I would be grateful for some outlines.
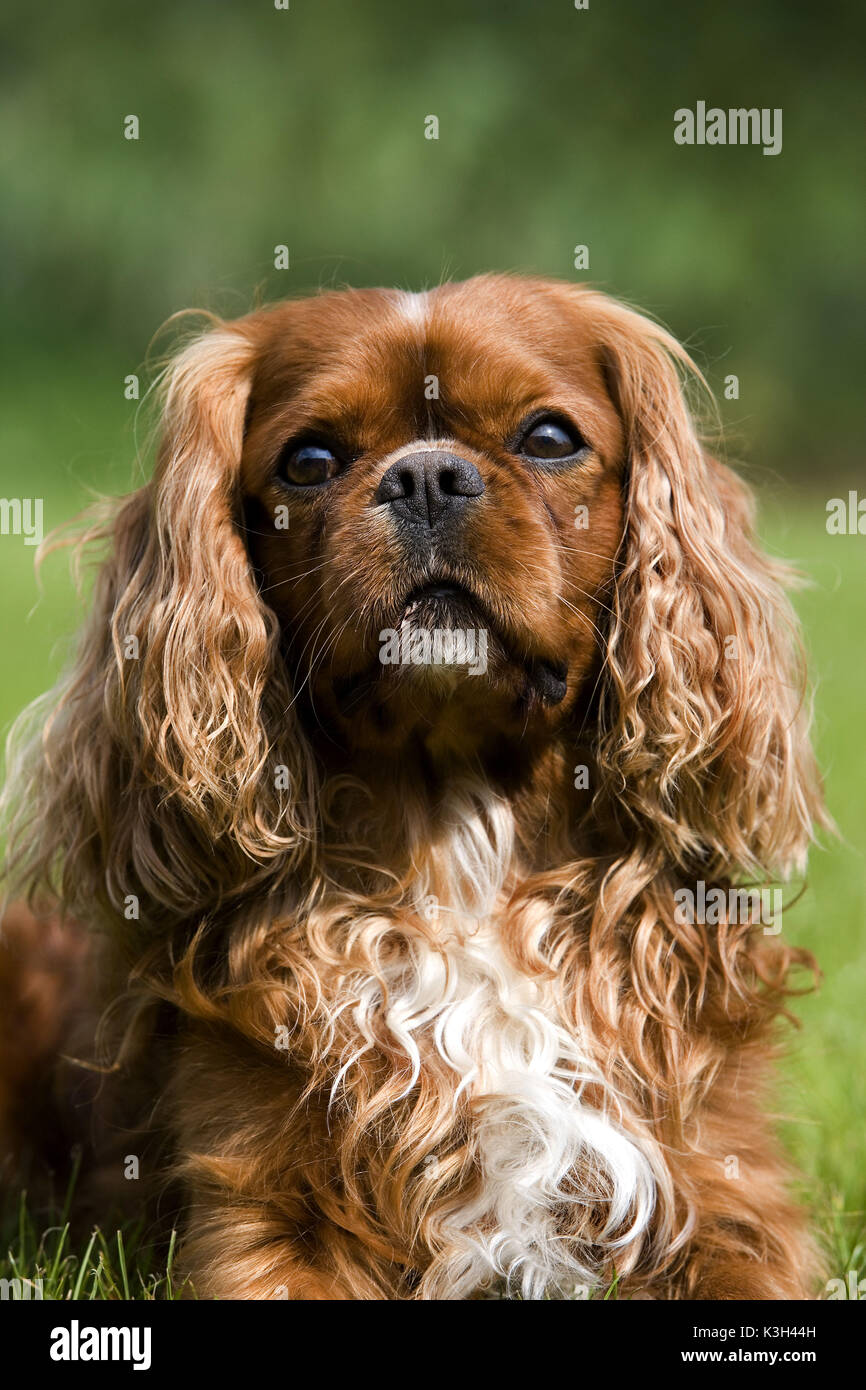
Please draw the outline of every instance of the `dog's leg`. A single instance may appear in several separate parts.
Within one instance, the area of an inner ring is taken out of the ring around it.
[[[755,1183],[746,1207],[739,1217],[719,1217],[699,1230],[685,1260],[679,1296],[698,1300],[777,1299],[807,1300],[816,1297],[820,1279],[820,1261],[807,1232],[803,1215],[780,1194],[781,1177],[776,1185],[762,1178]]]
[[[769,1300],[815,1298],[820,1290],[822,1260],[810,1236],[805,1215],[789,1198],[785,1189],[788,1176],[767,1140],[764,1152],[741,1156],[737,1165],[733,1153],[726,1159],[712,1160],[704,1155],[693,1158],[688,1175],[680,1186],[692,1188],[697,1225],[671,1276],[646,1289],[653,1297],[709,1301],[746,1299]]]
[[[349,1250],[341,1232],[319,1230],[317,1240],[288,1232],[287,1223],[272,1211],[218,1199],[201,1198],[192,1205],[187,1222],[189,1232],[181,1247],[179,1266],[198,1299],[323,1301],[368,1300],[386,1298],[380,1282],[366,1273],[358,1257]]]
[[[77,923],[54,914],[39,918],[21,903],[11,904],[0,925],[0,1155],[11,1177],[38,1183],[43,1173],[63,1166],[68,1159],[69,1141],[54,1094],[58,1058],[86,1004],[87,935]]]
[[[402,1267],[390,1252],[339,1222],[339,1173],[323,1160],[331,1148],[325,1110],[301,1100],[302,1081],[279,1053],[273,1058],[229,1030],[216,1029],[184,1039],[172,1088],[177,1179],[187,1194],[185,1228],[177,1263],[199,1298],[320,1300],[377,1299],[412,1296],[401,1286]]]

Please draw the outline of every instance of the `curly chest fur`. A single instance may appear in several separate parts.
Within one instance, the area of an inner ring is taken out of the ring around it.
[[[529,1298],[599,1280],[614,1259],[618,1268],[633,1265],[649,1227],[659,1186],[656,1148],[628,1118],[580,1030],[565,1025],[552,975],[522,969],[506,942],[508,923],[502,880],[510,858],[509,823],[464,815],[403,896],[417,907],[378,911],[338,901],[306,923],[298,962],[311,948],[318,962],[316,1003],[299,987],[290,1045],[309,1077],[307,1091],[324,1098],[330,1142],[336,1142],[342,1184],[351,1172],[349,1205],[371,1211],[378,1231],[423,1266],[422,1295],[459,1298],[500,1278]],[[523,925],[541,940],[550,924],[548,908],[536,901]]]
[[[647,1158],[621,1127],[616,1098],[608,1093],[581,1042],[564,1028],[548,983],[524,977],[506,957],[494,924],[473,924],[473,930],[453,935],[443,949],[415,939],[384,979],[361,981],[352,1015],[359,1039],[357,1052],[340,1063],[344,1075],[384,1028],[396,1055],[394,1076],[402,1082],[403,1096],[425,1096],[430,1116],[427,1142],[413,1147],[424,1155],[414,1183],[417,1201],[430,1204],[435,1214],[430,1235],[437,1254],[426,1283],[436,1296],[460,1297],[500,1276],[517,1285],[526,1297],[537,1297],[549,1288],[596,1282],[604,1256],[635,1243],[647,1226],[653,1208],[654,1180]],[[391,1141],[399,1148],[402,1137],[395,1131]]]

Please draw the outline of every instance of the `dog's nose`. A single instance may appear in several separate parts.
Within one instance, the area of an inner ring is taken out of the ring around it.
[[[480,496],[485,491],[485,485],[477,468],[466,459],[446,451],[428,450],[406,455],[393,464],[384,474],[373,497],[376,505],[389,503],[393,511],[410,524],[432,530],[456,519],[470,499]]]

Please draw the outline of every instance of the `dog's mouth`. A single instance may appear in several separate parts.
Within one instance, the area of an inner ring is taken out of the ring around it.
[[[334,690],[341,713],[348,714],[381,689],[381,682],[407,681],[417,696],[419,680],[444,698],[453,692],[462,667],[463,676],[483,677],[495,686],[506,682],[520,701],[536,700],[549,708],[560,704],[568,692],[568,663],[526,651],[482,597],[462,583],[448,578],[428,579],[408,589],[393,603],[377,631],[378,651],[370,666],[335,682]]]
[[[411,589],[398,605],[397,625],[405,623],[426,627],[439,626],[454,627],[471,622],[495,630],[495,625],[486,606],[478,596],[461,584],[449,581],[431,581]]]
[[[413,588],[402,600],[398,624],[426,628],[464,629],[484,633],[495,662],[503,662],[521,668],[525,675],[527,693],[531,693],[543,704],[551,707],[560,704],[567,694],[568,680],[568,662],[537,656],[529,656],[516,650],[507,632],[482,598],[462,584],[449,580],[434,580]]]

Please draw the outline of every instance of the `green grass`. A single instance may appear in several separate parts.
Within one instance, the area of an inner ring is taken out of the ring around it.
[[[764,500],[762,531],[770,550],[794,560],[813,582],[795,598],[806,632],[816,686],[816,743],[826,778],[828,803],[842,834],[813,852],[806,892],[785,918],[785,935],[815,952],[825,975],[820,989],[793,1004],[803,1028],[792,1033],[778,1094],[780,1128],[787,1148],[804,1178],[804,1194],[827,1246],[831,1274],[843,1278],[851,1268],[863,1273],[866,1238],[866,1169],[862,1147],[863,1118],[866,1113],[866,1030],[863,1016],[866,979],[866,735],[862,713],[866,619],[866,538],[826,535],[825,500],[840,490],[823,483],[807,494],[782,488]],[[44,427],[38,454],[27,461],[32,470],[32,494],[45,496],[47,526],[73,515],[87,500],[86,485],[120,491],[132,474],[132,411],[107,373],[83,367],[76,373],[47,374],[38,382],[38,415]],[[22,1206],[0,1237],[0,1277],[45,1278],[46,1297],[168,1297],[173,1293],[170,1269],[155,1267],[141,1232],[134,1227],[98,1232],[86,1248],[72,1250],[62,1210],[37,1229]],[[0,539],[0,585],[5,596],[7,661],[0,683],[0,723],[7,725],[28,699],[47,687],[56,672],[79,614],[62,555],[47,562],[45,591],[40,599],[32,574],[33,551],[13,536]],[[0,409],[0,457],[17,458],[34,443],[21,422],[34,419],[34,389],[25,378],[4,381],[5,410]],[[95,439],[118,441],[112,451],[95,453],[86,443]],[[58,457],[71,461],[62,474],[53,462]]]
[[[36,1225],[28,1212],[26,1194],[21,1194],[19,1217],[6,1242],[4,1257],[0,1261],[0,1278],[20,1281],[12,1290],[12,1298],[55,1300],[139,1301],[174,1300],[190,1294],[184,1285],[175,1283],[172,1274],[175,1242],[173,1235],[171,1248],[164,1264],[156,1262],[139,1223],[108,1233],[95,1227],[86,1242],[77,1248],[70,1241],[69,1224]]]
[[[9,1281],[8,1298],[24,1301],[108,1300],[133,1301],[173,1300],[193,1296],[190,1284],[175,1279],[173,1271],[177,1232],[172,1231],[164,1258],[160,1260],[148,1240],[143,1221],[127,1221],[109,1231],[95,1227],[86,1238],[72,1239],[69,1219],[77,1177],[76,1162],[62,1203],[47,1212],[41,1204],[38,1215],[31,1210],[26,1191],[19,1194],[15,1205],[7,1192],[0,1220],[0,1278]]]

